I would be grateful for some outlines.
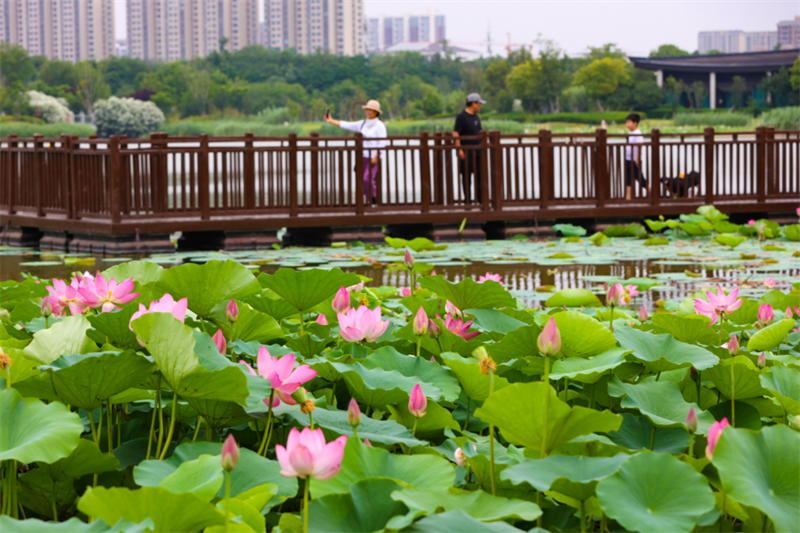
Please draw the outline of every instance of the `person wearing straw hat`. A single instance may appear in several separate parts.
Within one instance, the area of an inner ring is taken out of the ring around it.
[[[323,119],[328,123],[347,130],[361,133],[364,138],[363,144],[364,148],[363,154],[364,164],[364,191],[367,201],[376,206],[377,188],[376,178],[380,164],[380,154],[386,143],[387,131],[384,123],[380,120],[381,110],[380,103],[376,100],[370,100],[362,107],[365,111],[366,119],[354,122],[336,120],[328,114]]]

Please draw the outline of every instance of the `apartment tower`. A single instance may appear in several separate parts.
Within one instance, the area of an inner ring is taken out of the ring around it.
[[[279,50],[292,49],[301,54],[313,53],[319,50],[333,54],[351,56],[365,53],[365,24],[363,0],[264,0],[264,22],[261,42],[266,47]]]
[[[425,14],[406,14],[399,16],[380,15],[368,19],[366,40],[367,50],[373,52],[384,50],[400,43],[439,43],[446,39],[445,24],[445,15],[438,14],[433,9],[429,9]]]
[[[114,0],[0,0],[0,42],[17,44],[26,49],[31,56],[42,55],[49,58],[74,62],[86,60],[99,60],[115,55],[114,10]]]
[[[205,56],[214,51],[219,51],[221,41],[225,40],[225,51],[237,51],[249,45],[258,44],[258,0],[127,0],[128,56],[148,60],[171,61]]]

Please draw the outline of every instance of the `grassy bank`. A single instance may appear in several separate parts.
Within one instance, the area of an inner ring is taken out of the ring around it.
[[[62,134],[77,135],[80,137],[87,137],[95,133],[95,127],[89,124],[62,123],[44,124],[37,124],[25,122],[8,121],[0,123],[0,137],[6,137],[11,134],[15,134],[19,137],[31,137],[35,134],[41,134],[45,137],[58,137]]]

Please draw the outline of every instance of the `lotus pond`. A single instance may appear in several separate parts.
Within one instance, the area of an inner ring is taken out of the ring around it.
[[[795,532],[800,524],[800,293],[800,227],[761,220],[739,227],[711,207],[679,220],[615,227],[588,237],[577,227],[561,225],[562,239],[437,245],[422,239],[324,249],[291,249],[233,253],[191,253],[113,260],[0,248],[0,378],[1,530],[17,532],[275,532],[758,531]]]

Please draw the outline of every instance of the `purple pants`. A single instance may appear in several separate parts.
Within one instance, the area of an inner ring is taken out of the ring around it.
[[[377,187],[376,178],[380,163],[380,161],[376,164],[371,164],[369,157],[363,157],[364,174],[363,178],[364,182],[364,193],[368,202],[377,197]]]

